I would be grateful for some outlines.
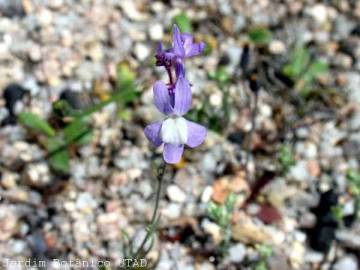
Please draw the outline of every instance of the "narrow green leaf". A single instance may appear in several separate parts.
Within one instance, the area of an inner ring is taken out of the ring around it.
[[[234,193],[232,191],[227,197],[225,203],[227,209],[230,213],[233,210],[236,199],[236,197]]]
[[[326,74],[328,71],[328,65],[325,63],[321,61],[317,60],[310,64],[309,68],[307,70],[302,77],[303,82],[304,80],[304,85],[310,84],[312,83],[314,79],[323,74]]]
[[[290,62],[286,65],[284,67],[283,72],[291,78],[294,79],[298,79],[299,76],[304,72],[308,65],[310,61],[310,54],[307,48],[300,46],[296,48],[295,48],[292,54]]]
[[[85,117],[90,115],[95,112],[100,110],[109,104],[113,102],[121,102],[126,104],[127,102],[131,102],[133,99],[133,94],[134,94],[132,89],[125,89],[116,92],[108,99],[104,101],[100,102],[85,109],[81,112],[72,114],[74,117],[79,118]]]
[[[55,137],[50,137],[47,142],[47,146],[49,158],[49,162],[52,168],[57,171],[66,173],[69,172],[70,166],[69,161],[70,163],[69,157],[68,150],[65,143],[61,138]]]
[[[253,27],[255,28],[251,29],[249,33],[248,32],[249,37],[255,44],[262,45],[268,44],[272,39],[273,37],[271,31],[266,28],[262,27]]]
[[[54,136],[55,134],[55,130],[44,120],[37,115],[29,112],[21,112],[18,116],[18,120],[24,125],[29,128],[39,132],[41,132],[48,136]]]
[[[79,118],[81,119],[76,119],[64,128],[64,137],[66,144],[76,143],[77,145],[85,144],[91,140],[91,130],[89,129],[87,121],[83,118]]]
[[[174,22],[179,28],[181,32],[190,33],[192,33],[192,25],[190,20],[188,16],[184,13],[180,13],[180,14],[174,17]]]

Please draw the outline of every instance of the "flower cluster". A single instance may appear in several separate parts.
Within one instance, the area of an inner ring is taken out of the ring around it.
[[[192,98],[191,86],[185,75],[184,59],[190,57],[198,55],[204,51],[205,43],[194,43],[192,35],[185,33],[181,33],[178,27],[174,24],[173,29],[173,40],[171,49],[164,50],[162,44],[159,43],[156,54],[156,65],[164,67],[168,73],[169,79],[168,85],[161,81],[157,81],[153,86],[154,101],[155,105],[159,111],[163,113],[166,117],[163,121],[153,123],[147,126],[144,131],[146,137],[157,147],[164,144],[163,157],[166,163],[174,164],[180,161],[184,148],[185,144],[192,148],[199,146],[205,139],[207,132],[206,128],[183,117],[189,110],[191,106]]]

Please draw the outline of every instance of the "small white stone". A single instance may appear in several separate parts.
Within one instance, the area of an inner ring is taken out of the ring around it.
[[[148,47],[145,45],[141,43],[137,43],[134,48],[134,52],[138,60],[143,61],[150,55],[150,51]]]
[[[221,104],[222,106],[222,101],[223,97],[221,92],[217,92],[210,95],[210,104],[214,106],[215,107],[220,108]]]
[[[308,13],[318,22],[321,23],[327,22],[326,21],[328,18],[328,11],[326,6],[322,4],[317,4],[310,8],[310,9]]]
[[[16,180],[18,175],[14,173],[6,171],[4,171],[2,175],[1,185],[5,188],[8,189],[10,189],[16,186]]]
[[[272,111],[271,107],[267,104],[262,104],[259,109],[260,113],[263,117],[267,118],[271,117],[272,113]]]
[[[163,208],[162,213],[162,215],[170,219],[176,219],[180,217],[181,216],[182,206],[181,204],[177,203],[169,203],[166,208]]]
[[[204,203],[205,203],[209,202],[213,193],[213,187],[211,186],[207,186],[204,190],[201,197],[201,201]]]
[[[54,9],[60,8],[64,3],[63,0],[49,0],[49,7],[50,7]]]
[[[92,211],[92,209],[96,208],[97,204],[95,200],[90,193],[84,192],[80,194],[79,195],[76,202],[76,207],[83,212],[88,213]]]
[[[355,257],[351,256],[347,256],[342,258],[336,262],[333,268],[335,270],[356,270],[358,269],[358,265],[357,260]]]
[[[170,200],[174,202],[177,202],[182,203],[186,201],[186,194],[176,185],[169,185],[167,189],[167,194]]]
[[[151,25],[149,29],[149,34],[151,39],[157,41],[162,39],[164,34],[163,30],[163,26],[160,24],[156,23],[156,24]]]
[[[282,41],[278,40],[274,40],[270,42],[269,47],[269,51],[274,54],[281,54],[285,53],[286,49],[285,45]]]
[[[229,248],[229,260],[234,263],[238,263],[242,262],[246,254],[246,249],[244,245],[240,243],[237,244]]]
[[[120,3],[120,5],[127,17],[135,21],[141,21],[145,19],[146,19],[146,15],[142,13],[139,12],[136,5],[136,2],[132,0],[121,0]]]
[[[311,177],[307,169],[307,164],[305,160],[304,160],[297,162],[297,164],[295,166],[291,167],[289,174],[290,178],[297,181],[308,181]]]
[[[212,236],[215,243],[220,243],[223,238],[222,231],[219,225],[208,220],[209,219],[204,219],[201,224],[201,226],[205,232],[211,235]]]
[[[52,21],[53,21],[53,17],[52,13],[49,9],[43,8],[42,8],[37,15],[37,19],[40,25],[44,27],[51,25]]]

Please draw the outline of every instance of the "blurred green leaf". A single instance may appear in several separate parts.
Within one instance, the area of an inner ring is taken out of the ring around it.
[[[75,143],[79,145],[88,143],[91,139],[91,130],[89,129],[87,121],[83,118],[78,118],[80,119],[76,119],[66,126],[63,131],[64,131],[64,135],[65,143],[68,144]]]
[[[179,28],[181,32],[190,33],[192,33],[192,25],[190,20],[188,16],[184,13],[181,13],[174,17],[174,22]]]
[[[61,117],[65,117],[71,115],[74,111],[74,110],[66,100],[61,100],[63,99],[55,101],[52,105],[53,113],[57,116]]]
[[[18,120],[24,125],[29,128],[36,131],[41,132],[50,137],[55,135],[55,130],[44,120],[37,115],[29,112],[21,112],[18,116]]]
[[[125,121],[129,121],[131,118],[132,113],[131,112],[129,109],[123,109],[119,111],[118,114],[119,118]]]
[[[216,81],[221,89],[229,82],[231,77],[230,76],[228,72],[222,67],[220,67],[214,71],[210,71],[208,74],[209,79]]]
[[[212,201],[210,201],[207,206],[207,211],[210,218],[214,220],[217,220],[218,216],[218,205]]]
[[[307,67],[310,61],[310,54],[308,49],[302,46],[299,46],[294,49],[290,61],[287,65],[284,66],[283,70],[284,74],[288,75],[290,78],[294,79],[298,79],[305,70]]]
[[[269,258],[272,254],[273,250],[271,246],[263,244],[257,244],[256,247],[256,249],[259,253],[262,258],[265,259]]]
[[[268,268],[266,264],[266,262],[262,261],[258,263],[257,263],[254,269],[255,270],[268,270]]]
[[[226,207],[229,212],[233,212],[231,211],[233,210],[236,199],[236,195],[232,192],[230,192],[226,199],[225,204]]]
[[[251,29],[248,34],[250,39],[256,44],[260,45],[264,45],[269,43],[272,39],[273,38],[272,34],[270,30],[264,27],[255,27]]]
[[[331,208],[331,212],[334,218],[341,224],[342,224],[344,216],[343,209],[343,205],[339,204],[335,206],[332,206]]]
[[[349,169],[347,172],[346,176],[347,180],[349,183],[350,188],[352,193],[356,196],[360,196],[360,173],[353,169]]]
[[[135,74],[126,63],[120,63],[117,68],[117,81],[118,87],[121,87],[128,86],[133,84],[135,79]]]
[[[360,186],[360,173],[353,169],[348,169],[347,173],[346,174],[347,180],[353,183],[359,184]]]
[[[304,84],[304,88],[310,84],[319,76],[327,73],[328,71],[328,65],[325,63],[321,61],[317,60],[317,61],[312,62],[305,72],[301,78],[302,81],[303,79]]]
[[[283,144],[280,149],[279,160],[280,163],[282,168],[283,173],[285,174],[287,173],[291,166],[295,165],[295,161],[294,154],[290,145],[286,144]]]
[[[66,173],[69,172],[70,167],[68,150],[65,143],[61,138],[55,137],[50,137],[52,138],[48,138],[47,145],[48,152],[49,158],[49,162],[52,168],[57,171]]]
[[[205,45],[204,52],[203,51],[204,56],[208,56],[212,53],[213,49],[210,43],[205,41]]]

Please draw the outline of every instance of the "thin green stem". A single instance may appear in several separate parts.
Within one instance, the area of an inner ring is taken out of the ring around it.
[[[137,250],[135,254],[134,259],[138,259],[142,255],[144,247],[149,240],[153,233],[155,227],[158,221],[158,214],[160,198],[162,188],[163,178],[165,171],[166,167],[166,163],[163,163],[161,167],[158,168],[157,175],[158,186],[157,188],[155,202],[154,209],[151,221],[145,237]]]

